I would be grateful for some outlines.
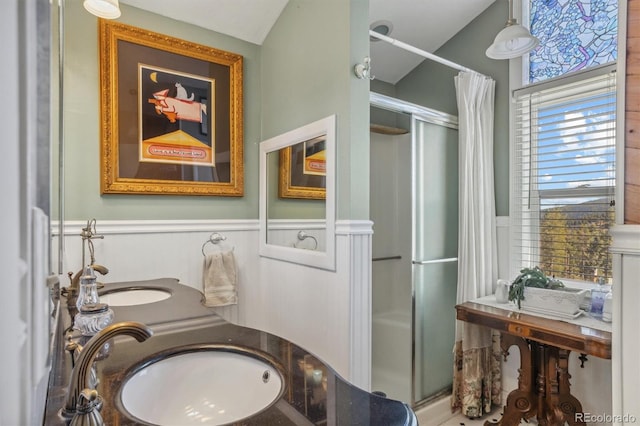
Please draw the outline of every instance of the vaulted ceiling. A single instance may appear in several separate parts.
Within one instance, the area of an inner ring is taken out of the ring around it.
[[[389,36],[429,52],[435,51],[496,0],[370,0],[369,24],[382,21],[390,24],[391,31]],[[262,43],[288,2],[298,0],[180,0],[120,0],[123,3],[241,39],[256,44]],[[372,66],[377,79],[394,84],[425,59],[415,54],[407,52],[381,41],[373,41],[371,45]]]

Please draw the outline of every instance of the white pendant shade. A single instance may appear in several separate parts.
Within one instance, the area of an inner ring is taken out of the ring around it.
[[[528,30],[521,25],[517,24],[510,24],[498,33],[492,45],[486,50],[486,54],[489,58],[496,59],[509,59],[518,57],[523,55],[534,49],[539,44],[539,40],[530,34]]]
[[[518,24],[513,12],[513,0],[509,0],[509,18],[506,27],[499,32],[495,38],[493,43],[486,51],[486,56],[492,59],[510,59],[519,57],[529,52],[539,45],[539,41],[536,37],[532,36],[528,29]]]
[[[83,4],[85,9],[94,15],[102,18],[109,19],[115,19],[120,17],[121,13],[118,0],[84,0]]]

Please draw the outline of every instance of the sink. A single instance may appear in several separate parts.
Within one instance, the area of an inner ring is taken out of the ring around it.
[[[108,304],[110,306],[129,306],[153,303],[167,299],[171,296],[171,292],[158,289],[125,288],[112,291],[108,291],[100,295],[100,302]]]
[[[158,425],[220,425],[236,422],[265,410],[278,400],[284,392],[283,370],[270,356],[253,350],[227,345],[209,345],[161,356],[138,366],[125,380],[120,392],[120,403],[124,412],[137,421]]]

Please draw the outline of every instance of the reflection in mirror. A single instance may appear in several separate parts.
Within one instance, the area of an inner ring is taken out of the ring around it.
[[[335,116],[331,116],[262,142],[260,149],[260,255],[331,270],[335,267]]]
[[[279,150],[279,174],[278,193],[279,197],[284,198],[325,200],[326,196],[326,134],[313,138]]]
[[[324,244],[317,246],[308,243],[309,238],[297,238],[297,231],[303,231],[321,241],[325,241],[326,205],[325,197],[326,185],[326,161],[322,161],[322,174],[308,175],[304,170],[308,159],[317,153],[311,150],[300,149],[292,155],[290,151],[296,147],[305,145],[308,141],[304,141],[295,145],[267,153],[267,231],[266,238],[267,244],[295,247],[324,251]],[[321,136],[324,145],[326,136]],[[324,146],[321,155],[326,155]]]

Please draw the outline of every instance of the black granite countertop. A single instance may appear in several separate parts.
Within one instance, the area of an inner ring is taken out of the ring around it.
[[[269,333],[228,323],[202,304],[202,294],[193,288],[180,284],[174,279],[158,279],[105,285],[101,293],[129,287],[165,289],[172,292],[172,296],[162,301],[144,305],[113,307],[116,321],[137,321],[147,324],[154,332],[152,338],[140,343],[132,338],[123,336],[114,338],[103,356],[99,355],[95,364],[99,382],[96,389],[104,401],[101,412],[105,425],[129,425],[146,424],[134,418],[121,408],[120,390],[125,381],[139,366],[155,359],[160,352],[186,349],[193,350],[212,344],[223,344],[266,353],[277,363],[282,374],[285,388],[282,396],[266,409],[250,417],[238,421],[233,425],[333,425],[346,426],[371,425],[376,426],[417,425],[416,416],[406,404],[366,392],[352,385],[343,379],[321,360],[293,343]],[[59,412],[65,401],[71,369],[71,356],[64,351],[65,342],[77,340],[85,344],[87,339],[67,330],[71,322],[63,297],[60,304],[57,339],[55,345],[45,421],[45,425],[66,424]],[[310,371],[322,372],[313,380]]]

